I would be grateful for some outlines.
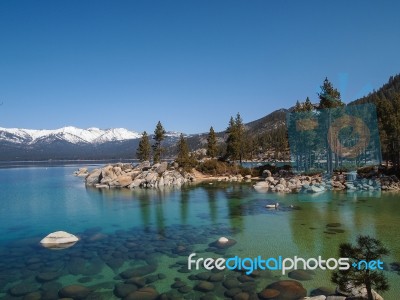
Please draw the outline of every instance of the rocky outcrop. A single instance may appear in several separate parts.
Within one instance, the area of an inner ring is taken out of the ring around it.
[[[87,175],[85,182],[87,186],[93,186],[99,188],[128,188],[132,189],[139,188],[157,188],[167,186],[174,186],[179,187],[184,184],[189,182],[193,182],[195,178],[191,173],[182,173],[176,170],[175,167],[171,166],[166,162],[159,163],[152,165],[146,161],[134,166],[128,163],[119,163],[105,166],[100,169],[95,169]]]

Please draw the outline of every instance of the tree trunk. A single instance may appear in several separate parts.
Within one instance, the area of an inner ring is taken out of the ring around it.
[[[368,300],[374,300],[374,296],[373,298],[371,283],[369,277],[369,270],[366,271],[367,275],[367,277],[366,284],[365,282],[367,292]]]

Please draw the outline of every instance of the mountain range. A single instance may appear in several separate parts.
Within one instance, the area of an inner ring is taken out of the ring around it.
[[[135,153],[141,134],[137,132],[128,130],[124,128],[116,128],[104,130],[97,128],[82,129],[70,126],[65,127],[53,130],[42,130],[11,128],[0,128],[0,161],[46,160],[53,159],[57,160],[72,159],[110,159],[131,158],[135,158]],[[179,132],[166,132],[165,146],[169,146],[175,144],[180,134]]]

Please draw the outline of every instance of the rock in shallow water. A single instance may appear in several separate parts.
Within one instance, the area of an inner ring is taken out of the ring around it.
[[[79,239],[74,235],[64,231],[59,231],[51,233],[41,240],[40,243],[44,246],[48,248],[66,248],[71,246],[75,244]]]
[[[209,244],[210,247],[215,247],[219,249],[225,249],[231,247],[236,244],[236,241],[232,239],[229,239],[225,237],[220,237],[218,240]]]
[[[9,293],[13,296],[18,297],[23,296],[30,293],[37,291],[39,287],[39,285],[35,283],[26,282],[22,282],[12,287],[9,291]]]
[[[114,295],[120,298],[124,298],[125,297],[131,293],[135,292],[138,288],[133,284],[129,284],[119,283],[121,284],[117,284],[114,289]]]
[[[288,273],[288,277],[296,280],[303,281],[312,280],[313,278],[313,276],[308,272],[304,270],[295,270]]]
[[[80,285],[70,285],[62,288],[59,292],[59,296],[62,298],[71,298],[75,300],[83,299],[87,297],[90,293],[92,291],[88,288]]]
[[[138,290],[129,294],[129,295],[124,298],[124,300],[153,300],[157,299],[159,295],[157,291],[153,288],[149,287],[145,287],[143,288]]]
[[[209,292],[213,290],[215,286],[214,285],[213,283],[205,281],[200,281],[195,287],[196,290],[203,292]]]
[[[278,281],[271,284],[266,287],[268,289],[272,289],[276,290],[280,292],[279,297],[283,299],[289,299],[287,300],[294,299],[292,300],[298,299],[307,295],[307,292],[302,285],[302,284],[297,281],[291,280],[280,280],[282,281]]]

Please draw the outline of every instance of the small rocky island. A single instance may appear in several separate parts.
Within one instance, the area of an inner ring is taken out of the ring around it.
[[[103,167],[95,169],[89,173],[86,167],[78,170],[75,175],[85,177],[86,186],[93,186],[97,188],[128,188],[132,189],[137,188],[155,188],[165,186],[174,186],[179,187],[186,183],[195,181],[195,178],[193,174],[185,172],[179,172],[176,165],[165,162],[157,163],[152,165],[147,160],[135,166],[129,163],[122,163],[110,164]]]

